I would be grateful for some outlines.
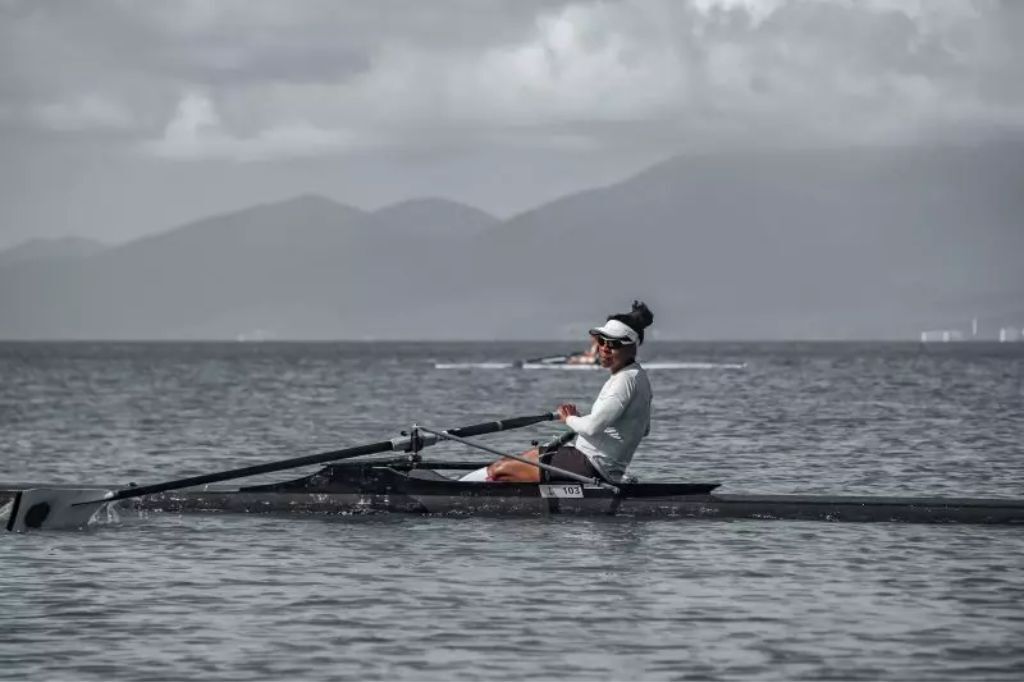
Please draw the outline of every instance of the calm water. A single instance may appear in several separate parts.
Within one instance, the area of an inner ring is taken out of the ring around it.
[[[0,535],[0,679],[572,679],[772,679],[1017,680],[1024,674],[1024,528],[749,521],[664,521],[378,517],[167,516],[106,521],[88,532]],[[392,437],[412,422],[445,427],[545,410],[568,398],[586,406],[605,379],[601,372],[434,369],[434,362],[506,360],[569,350],[561,344],[0,344],[0,480],[59,482],[150,482]],[[1024,345],[729,345],[661,343],[644,348],[648,359],[747,364],[743,367],[652,372],[656,400],[653,429],[632,470],[643,478],[723,480],[723,491],[1024,497]],[[486,437],[487,444],[515,450],[557,431],[552,425]],[[460,445],[445,445],[428,454],[471,457]]]

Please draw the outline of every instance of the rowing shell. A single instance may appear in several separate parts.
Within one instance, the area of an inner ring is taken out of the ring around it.
[[[735,495],[715,493],[719,483],[622,483],[616,491],[574,482],[530,483],[496,483],[464,482],[443,475],[439,470],[392,463],[333,464],[311,475],[281,483],[241,487],[208,486],[203,489],[174,490],[120,502],[121,508],[151,511],[328,514],[384,513],[504,516],[615,516],[650,519],[674,518],[792,520],[846,522],[957,523],[978,524],[1024,524],[1024,500],[945,498],[871,497],[775,495]],[[0,502],[16,490],[0,488]]]

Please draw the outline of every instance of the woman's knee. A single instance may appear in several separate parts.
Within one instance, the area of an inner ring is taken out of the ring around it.
[[[510,458],[503,458],[488,466],[488,476],[493,481],[530,481],[539,480],[539,469],[531,464]],[[538,452],[535,448],[524,453],[520,457],[535,462],[538,458]]]

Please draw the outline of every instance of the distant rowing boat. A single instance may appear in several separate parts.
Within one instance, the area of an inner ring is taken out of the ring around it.
[[[517,363],[513,362],[436,362],[434,368],[440,370],[505,370],[514,369],[537,370],[588,371],[603,369],[598,365],[592,364],[548,363],[532,362]],[[644,369],[655,370],[742,370],[747,368],[746,363],[681,362],[641,362]]]

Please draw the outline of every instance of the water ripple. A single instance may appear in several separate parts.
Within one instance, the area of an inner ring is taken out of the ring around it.
[[[920,680],[1016,680],[1024,666],[1024,534],[1017,528],[692,520],[305,517],[152,514],[104,524],[84,533],[9,534],[0,538],[0,679],[358,680],[595,679]],[[0,344],[0,472],[3,478],[57,482],[158,480],[389,437],[402,424],[454,425],[545,409],[568,397],[585,404],[604,378],[591,372],[437,371],[434,361],[484,361],[545,354],[545,345],[434,344]],[[915,346],[790,346],[652,344],[649,353],[667,360],[746,363],[746,370],[653,373],[656,409],[652,433],[635,463],[640,476],[724,480],[729,491],[1024,496],[1022,351],[1003,348],[927,351]],[[555,431],[551,426],[489,438],[490,443],[513,450]],[[467,455],[447,445],[440,455]]]

